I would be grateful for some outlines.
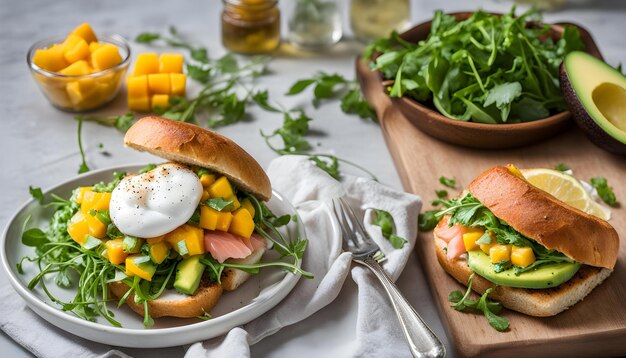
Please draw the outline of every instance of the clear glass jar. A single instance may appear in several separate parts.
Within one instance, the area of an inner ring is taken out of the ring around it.
[[[406,28],[409,24],[410,12],[410,0],[351,0],[350,18],[352,31],[355,37],[362,41],[368,42],[375,39],[388,36],[394,30],[400,31]]]
[[[278,0],[223,0],[224,5],[221,22],[222,24],[222,41],[224,46],[231,51],[243,54],[259,54],[272,52],[280,45],[280,12],[278,8]]]
[[[289,0],[287,3],[287,11],[289,35],[288,36],[291,43],[297,47],[308,49],[318,49],[332,46],[340,40],[342,36],[342,27],[340,11],[340,6],[341,0]]]

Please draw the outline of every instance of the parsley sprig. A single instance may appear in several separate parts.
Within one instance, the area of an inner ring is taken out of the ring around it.
[[[468,287],[465,293],[458,290],[452,291],[449,295],[448,300],[453,303],[452,308],[461,312],[470,312],[483,313],[491,326],[498,331],[502,332],[507,330],[509,326],[509,320],[498,315],[502,309],[502,305],[498,302],[493,301],[488,299],[488,295],[493,291],[493,287],[487,289],[481,297],[477,300],[470,299],[469,297],[472,291],[472,283],[474,274],[473,271],[468,280]]]

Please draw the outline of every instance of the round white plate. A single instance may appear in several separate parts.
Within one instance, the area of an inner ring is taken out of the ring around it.
[[[13,287],[33,311],[52,324],[66,331],[89,340],[111,345],[138,348],[153,348],[183,345],[212,338],[224,334],[234,327],[250,322],[278,304],[293,288],[301,277],[278,269],[267,268],[254,275],[236,291],[224,293],[219,302],[211,311],[212,319],[205,321],[197,319],[165,318],[155,319],[155,325],[150,329],[143,328],[143,319],[125,305],[118,309],[115,301],[108,305],[123,328],[114,327],[101,317],[95,322],[90,322],[77,317],[70,312],[65,312],[52,302],[39,286],[30,291],[27,284],[39,271],[34,263],[25,262],[23,266],[24,274],[18,273],[16,266],[23,256],[33,256],[34,249],[21,244],[22,228],[29,215],[31,218],[27,228],[36,227],[47,228],[53,209],[40,206],[35,200],[30,200],[16,212],[5,229],[0,242],[2,266]],[[47,203],[50,199],[50,194],[54,193],[64,198],[68,198],[75,187],[91,185],[101,181],[110,182],[114,171],[135,172],[144,165],[134,165],[99,170],[84,174],[55,186],[43,192]],[[286,214],[298,215],[293,206],[278,193],[274,191],[273,196],[267,205],[278,216]],[[77,288],[61,289],[53,281],[53,275],[49,275],[46,281],[48,289],[58,298],[67,301],[74,297]],[[292,235],[299,235],[302,239],[306,239],[304,229],[299,218],[288,227]],[[263,258],[267,260],[278,256],[273,249],[268,251]]]

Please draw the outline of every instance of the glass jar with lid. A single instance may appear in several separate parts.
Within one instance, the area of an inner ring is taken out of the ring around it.
[[[272,52],[280,45],[280,12],[278,8],[278,0],[223,0],[224,5],[221,22],[222,26],[222,41],[224,46],[231,51],[243,54],[259,54]]]
[[[410,9],[410,0],[351,0],[350,16],[351,26],[354,36],[358,39],[362,41],[368,42],[375,39],[388,36],[391,32],[395,30],[399,31],[404,29],[409,25]]]
[[[340,4],[342,0],[289,0],[286,5],[286,12],[288,20],[289,38],[290,42],[297,47],[307,49],[318,49],[331,46],[338,42],[342,36],[342,26],[340,12]]]

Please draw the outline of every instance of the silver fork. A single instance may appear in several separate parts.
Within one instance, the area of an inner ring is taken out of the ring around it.
[[[338,219],[341,227],[343,240],[343,249],[352,253],[353,261],[368,267],[381,282],[392,304],[400,323],[411,352],[414,357],[444,357],[446,353],[445,348],[438,338],[415,311],[381,267],[376,259],[381,256],[380,248],[368,235],[348,204],[341,198],[333,199],[333,208],[335,215]]]

